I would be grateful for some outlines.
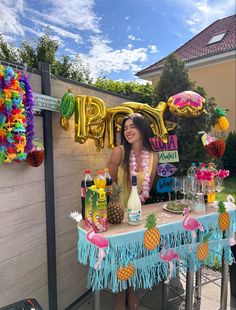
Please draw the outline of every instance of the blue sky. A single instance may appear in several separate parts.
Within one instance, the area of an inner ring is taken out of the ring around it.
[[[135,73],[166,56],[191,38],[200,31],[216,20],[235,13],[235,0],[184,0],[180,1],[174,0],[71,0],[1,0],[0,5],[1,16],[0,21],[0,31],[6,40],[16,46],[25,39],[33,40],[43,33],[45,28],[49,25],[54,38],[60,41],[61,46],[58,55],[64,54],[76,58],[78,54],[90,68],[92,77],[105,76],[112,79],[125,81],[137,79]]]

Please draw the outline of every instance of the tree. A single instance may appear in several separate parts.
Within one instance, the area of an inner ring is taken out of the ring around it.
[[[41,35],[38,39],[31,42],[27,40],[23,41],[18,49],[15,48],[4,41],[0,34],[0,59],[10,62],[16,62],[20,64],[24,64],[26,63],[33,68],[37,68],[40,61],[46,62],[50,64],[52,69],[52,74],[61,76],[78,81],[78,82],[91,83],[90,74],[89,70],[82,61],[78,55],[75,59],[72,59],[68,56],[64,55],[58,60],[57,54],[59,50],[60,46],[60,41],[53,39],[50,35],[50,31],[49,27],[47,27],[44,34]]]
[[[195,82],[191,81],[189,77],[188,72],[183,61],[178,58],[176,54],[172,54],[166,58],[163,70],[161,75],[160,80],[155,89],[155,99],[157,102],[162,101],[167,101],[169,97],[182,91],[191,90],[197,92],[205,98],[206,98],[206,109],[209,114],[202,114],[197,117],[188,118],[182,117],[176,118],[172,116],[168,109],[164,119],[170,119],[173,121],[177,122],[177,127],[174,133],[176,133],[178,137],[178,141],[180,162],[178,164],[178,174],[186,174],[187,169],[191,166],[191,162],[204,162],[208,160],[208,157],[202,143],[199,131],[209,132],[211,125],[211,115],[216,105],[214,98],[207,98],[207,94],[203,87],[197,86]]]
[[[127,97],[132,98],[136,97],[139,102],[151,104],[153,100],[153,88],[151,84],[149,83],[144,84],[139,84],[135,82],[114,81],[110,79],[102,78],[98,78],[94,83],[93,85],[97,87],[123,95]]]
[[[4,41],[4,40],[1,34],[0,35],[0,60],[2,60],[8,62],[14,62],[12,63],[18,62],[19,58],[18,59],[17,51],[15,50],[13,46]]]
[[[169,55],[165,60],[164,67],[158,83],[156,86],[155,91],[154,97],[156,102],[167,101],[169,97],[180,92],[184,90],[190,90],[193,86],[193,82],[189,81],[188,71],[185,66],[184,62],[179,59],[177,55],[173,53],[173,54]]]
[[[236,159],[235,161],[236,155],[236,133],[234,132],[230,132],[227,137],[226,142],[226,148],[223,159],[224,165],[225,168],[229,170],[231,175],[236,175]]]

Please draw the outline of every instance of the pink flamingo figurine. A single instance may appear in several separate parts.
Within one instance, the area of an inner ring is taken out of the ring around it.
[[[182,224],[184,229],[188,231],[191,231],[192,235],[193,240],[194,239],[196,238],[196,234],[195,230],[198,229],[201,231],[204,231],[204,229],[200,222],[196,219],[189,216],[189,210],[188,208],[184,208],[183,215],[185,215],[184,219]]]
[[[93,244],[97,247],[99,251],[98,260],[96,264],[94,266],[95,269],[99,269],[101,268],[101,264],[103,259],[106,255],[105,251],[104,250],[105,248],[109,248],[109,240],[100,234],[96,233],[95,232],[92,228],[91,230],[87,232],[86,237],[86,238],[89,242]]]
[[[97,247],[99,251],[98,260],[94,266],[95,269],[99,269],[101,268],[101,264],[103,259],[106,255],[105,251],[104,250],[105,248],[109,249],[109,240],[100,234],[97,234],[91,226],[90,224],[91,229],[86,233],[86,237],[87,241],[91,243]],[[79,223],[82,219],[82,214],[77,212],[71,212],[70,215],[71,218],[75,220]]]
[[[169,263],[169,274],[165,282],[167,284],[168,284],[172,277],[172,273],[174,268],[174,264],[173,262],[176,258],[176,260],[180,260],[180,257],[177,252],[176,252],[172,249],[168,249],[170,250],[165,250],[164,254],[162,254],[162,249],[160,253],[160,258],[164,261]]]

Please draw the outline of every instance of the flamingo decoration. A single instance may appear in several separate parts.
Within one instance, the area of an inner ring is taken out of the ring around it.
[[[201,231],[204,231],[204,229],[201,223],[196,219],[189,216],[189,210],[188,208],[184,208],[183,215],[185,216],[182,224],[184,229],[188,231],[191,231],[192,235],[193,240],[194,239],[196,238],[196,234],[195,230],[198,229]]]
[[[165,282],[167,284],[168,284],[172,277],[172,275],[174,268],[174,264],[173,262],[176,258],[176,260],[180,260],[180,258],[179,254],[172,249],[168,249],[170,250],[166,250],[164,254],[162,253],[162,249],[160,253],[160,258],[164,261],[169,263],[169,274]]]
[[[100,234],[96,233],[91,225],[90,224],[91,229],[86,233],[86,237],[87,241],[91,243],[97,247],[99,251],[98,256],[98,260],[94,266],[95,269],[100,269],[101,267],[102,261],[106,254],[104,250],[105,248],[109,249],[109,240]],[[71,214],[70,212],[70,217],[77,221],[79,223],[82,219],[82,217],[81,213],[76,212],[72,212]]]
[[[100,234],[94,232],[93,227],[91,230],[87,232],[86,237],[87,240],[98,248],[99,251],[98,260],[96,264],[94,266],[95,269],[99,269],[101,268],[101,264],[103,259],[106,255],[105,251],[104,250],[105,248],[109,248],[109,240]]]

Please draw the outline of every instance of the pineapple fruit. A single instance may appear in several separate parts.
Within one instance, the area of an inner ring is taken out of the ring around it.
[[[220,213],[218,221],[221,231],[225,231],[229,228],[230,224],[230,217],[227,211],[226,210],[225,206],[223,201],[219,201],[218,205],[219,209],[218,207],[218,212]]]
[[[160,233],[158,229],[156,228],[157,222],[157,220],[155,214],[151,213],[153,214],[149,214],[146,218],[146,223],[145,227],[148,229],[145,231],[144,238],[144,247],[150,251],[156,248],[160,243]]]
[[[197,257],[199,261],[201,261],[205,260],[208,256],[209,252],[209,248],[208,241],[209,236],[207,235],[204,239],[203,243],[200,243],[197,248]]]
[[[118,268],[117,272],[117,276],[119,280],[124,281],[125,281],[132,277],[135,271],[134,265],[130,264],[126,267],[122,267]]]
[[[112,188],[112,194],[109,201],[107,209],[107,221],[113,224],[117,224],[121,223],[124,217],[124,209],[120,202],[120,196],[122,189],[123,188],[119,185],[115,183],[113,183]]]

